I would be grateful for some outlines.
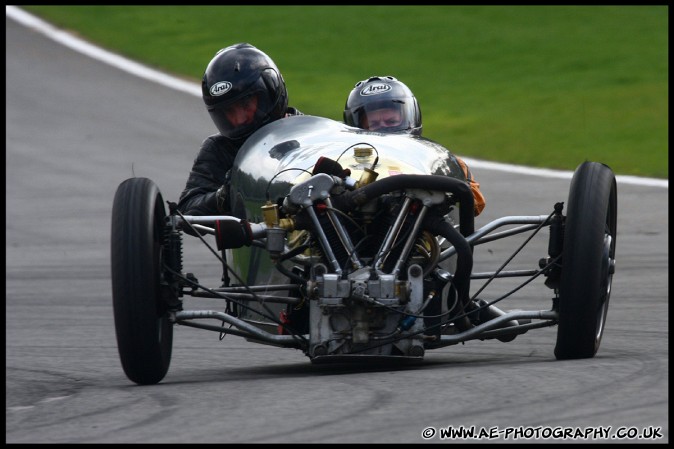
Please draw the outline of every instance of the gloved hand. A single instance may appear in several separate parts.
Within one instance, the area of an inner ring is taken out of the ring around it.
[[[231,177],[231,169],[227,171],[223,185],[216,191],[216,206],[219,212],[225,214],[229,214],[230,207],[229,200],[229,189]]]
[[[229,209],[228,199],[229,193],[229,184],[225,184],[219,188],[216,192],[216,207],[220,213],[226,214]]]

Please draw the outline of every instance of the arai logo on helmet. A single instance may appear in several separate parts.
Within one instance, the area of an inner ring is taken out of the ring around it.
[[[364,89],[360,93],[361,96],[367,96],[380,94],[391,90],[391,86],[389,84],[379,83],[369,85]]]
[[[210,94],[213,96],[219,96],[224,94],[229,91],[232,87],[231,83],[227,81],[221,81],[223,82],[218,82],[211,86],[210,90]]]

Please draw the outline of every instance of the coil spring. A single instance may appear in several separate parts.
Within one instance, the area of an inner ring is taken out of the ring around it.
[[[172,227],[166,226],[164,234],[164,254],[163,258],[165,263],[169,269],[176,273],[182,273],[183,266],[182,249],[182,232]],[[168,275],[173,278],[171,274]]]

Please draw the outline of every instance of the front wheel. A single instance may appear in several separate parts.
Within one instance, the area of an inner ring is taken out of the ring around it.
[[[565,225],[561,277],[559,291],[559,320],[555,354],[557,359],[591,358],[597,353],[603,333],[608,309],[613,274],[615,267],[615,259],[617,224],[617,188],[614,174],[608,166],[594,162],[585,162],[576,169],[571,182]]]
[[[168,371],[172,350],[173,326],[169,319],[167,307],[161,299],[160,281],[162,266],[162,247],[166,214],[161,193],[155,183],[146,178],[130,178],[120,184],[115,194],[112,212],[111,249],[112,290],[115,328],[119,353],[124,372],[131,381],[142,385],[159,383]]]

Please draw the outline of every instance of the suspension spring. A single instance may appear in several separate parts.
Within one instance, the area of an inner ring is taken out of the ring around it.
[[[182,249],[182,232],[174,227],[165,227],[164,250],[164,262],[168,267],[171,270],[176,273],[182,273],[183,266]]]

